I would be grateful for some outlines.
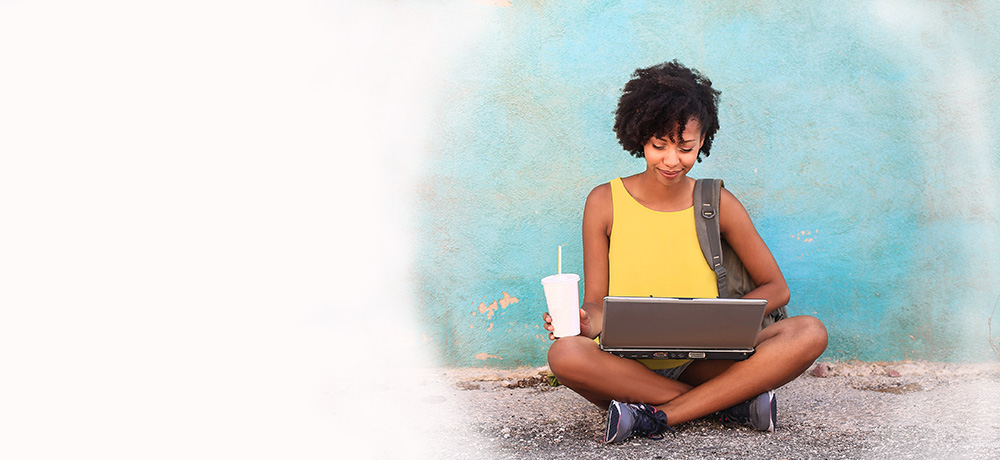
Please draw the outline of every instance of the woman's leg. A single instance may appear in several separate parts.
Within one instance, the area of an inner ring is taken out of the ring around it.
[[[603,409],[607,409],[611,400],[652,404],[663,404],[690,390],[691,386],[660,375],[650,370],[637,361],[623,358],[600,350],[599,344],[585,337],[575,336],[557,339],[550,347],[548,357],[550,368],[560,382]]]
[[[797,316],[780,321],[761,331],[755,353],[751,358],[739,362],[706,360],[693,362],[676,382],[656,373],[636,361],[622,358],[602,351],[595,342],[584,337],[567,337],[556,340],[550,348],[548,355],[550,368],[562,383],[599,407],[606,410],[611,400],[652,404],[665,413],[672,425],[700,418],[745,401],[764,392],[777,388],[792,380],[805,371],[826,348],[827,338],[825,327],[815,317]]]
[[[672,425],[696,419],[735,405],[767,391],[777,388],[789,382],[805,371],[826,348],[827,342],[826,329],[818,319],[807,316],[796,316],[778,322],[761,331],[754,355],[743,361],[694,361],[679,379],[693,386],[689,391],[683,391],[675,397],[664,403],[646,401],[664,412]]]

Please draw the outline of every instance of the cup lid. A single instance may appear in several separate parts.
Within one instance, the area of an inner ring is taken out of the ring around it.
[[[551,275],[542,279],[541,282],[543,284],[552,284],[567,283],[578,282],[581,278],[576,274],[565,273],[561,274]]]

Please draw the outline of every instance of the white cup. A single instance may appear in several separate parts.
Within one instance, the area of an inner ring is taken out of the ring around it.
[[[580,324],[578,284],[580,277],[575,274],[559,274],[545,277],[541,281],[546,299],[549,313],[552,319],[553,333],[555,337],[575,336],[580,334]]]

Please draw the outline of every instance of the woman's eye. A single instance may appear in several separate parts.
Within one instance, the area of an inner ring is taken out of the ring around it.
[[[690,148],[683,148],[679,150],[683,151],[681,152],[688,153],[690,152],[694,149]]]

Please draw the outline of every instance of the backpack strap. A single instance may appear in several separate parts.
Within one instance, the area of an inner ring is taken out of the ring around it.
[[[721,237],[718,217],[722,183],[722,179],[698,179],[696,181],[693,195],[695,207],[695,218],[696,230],[701,248],[710,268],[716,272],[719,297],[724,298],[728,296],[727,272],[723,265],[723,259]]]

